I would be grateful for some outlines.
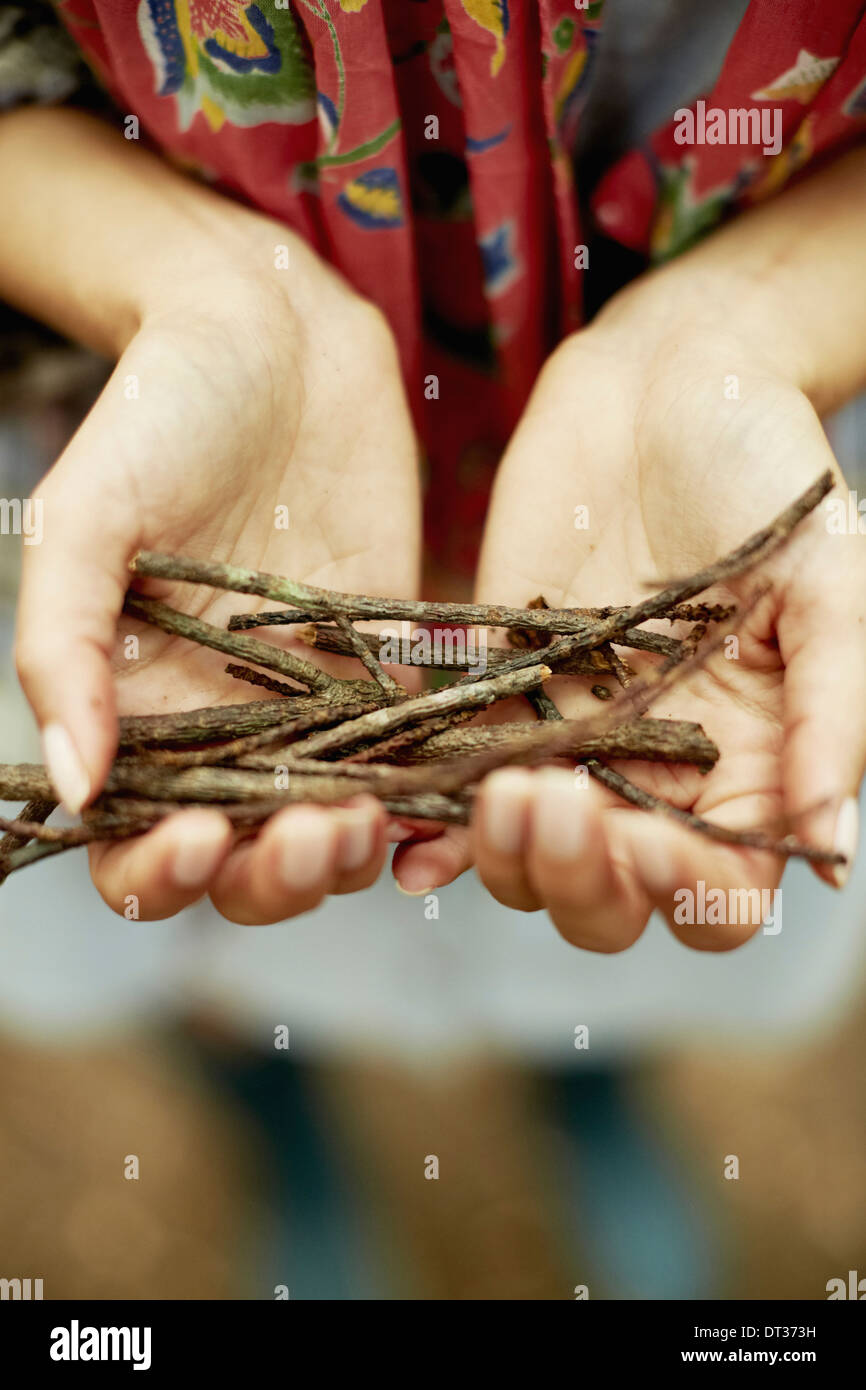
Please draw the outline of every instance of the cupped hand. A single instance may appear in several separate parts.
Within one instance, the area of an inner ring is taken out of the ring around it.
[[[67,809],[78,811],[98,794],[117,747],[116,713],[149,713],[250,699],[251,690],[224,673],[218,655],[120,617],[130,558],[141,548],[221,559],[339,589],[408,596],[416,591],[419,554],[417,451],[391,336],[382,319],[299,241],[293,241],[290,271],[197,276],[195,267],[141,324],[91,412],[39,489],[44,511],[43,544],[25,548],[16,655],[21,681],[40,725],[49,771]],[[142,919],[169,916],[209,891],[217,908],[234,921],[268,923],[313,907],[327,894],[366,886],[379,874],[386,851],[384,818],[378,803],[365,796],[341,808],[289,807],[273,818],[258,837],[236,843],[227,819],[210,808],[179,813],[135,841],[91,847],[91,872],[102,897],[120,912],[133,894]],[[257,601],[182,585],[159,587],[164,600],[223,627],[231,611],[255,609]],[[250,261],[272,261],[273,230],[265,228],[250,251]],[[284,629],[271,629],[267,640],[288,642]]]
[[[643,598],[651,584],[704,567],[766,524],[829,467],[839,479],[833,493],[768,564],[712,596],[742,602],[760,584],[770,587],[721,651],[652,707],[654,716],[698,720],[722,750],[717,766],[705,777],[687,768],[622,763],[618,769],[649,791],[726,828],[764,828],[853,856],[857,837],[856,795],[866,760],[866,540],[849,521],[848,493],[816,413],[794,381],[784,356],[729,322],[694,305],[679,315],[651,288],[617,300],[595,325],[566,341],[549,360],[501,466],[489,515],[478,583],[479,600],[522,605],[541,592],[552,606],[620,604]],[[688,892],[700,901],[700,884],[723,891],[776,888],[784,865],[778,857],[708,839],[669,819],[636,809],[567,769],[509,770],[492,774],[480,789],[471,832],[450,829],[439,840],[399,850],[394,869],[404,887],[419,891],[446,883],[471,862],[494,897],[508,907],[546,910],[565,939],[589,949],[616,952],[637,940],[653,908],[660,908],[681,940],[700,949],[726,949],[747,940],[762,924],[756,911],[747,923],[687,923]],[[556,678],[547,688],[566,716],[594,705],[585,680]],[[841,887],[847,870],[819,866],[821,877]],[[621,651],[638,672],[654,660]],[[678,633],[669,623],[654,623],[658,631]]]

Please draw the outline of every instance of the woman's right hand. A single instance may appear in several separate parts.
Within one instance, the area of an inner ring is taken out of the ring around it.
[[[383,319],[298,239],[276,224],[249,213],[247,253],[226,266],[194,267],[173,285],[163,282],[90,414],[38,489],[44,508],[44,540],[25,548],[16,655],[21,681],[41,729],[50,775],[67,808],[77,812],[100,792],[117,746],[117,714],[174,710],[248,699],[246,688],[224,674],[217,654],[119,618],[135,551],[146,548],[228,561],[336,589],[407,596],[417,591],[420,524],[417,450],[391,335]],[[325,894],[365,887],[378,875],[386,852],[384,814],[370,797],[345,810],[291,806],[271,819],[257,838],[236,845],[228,820],[214,809],[184,811],[133,841],[91,847],[91,871],[100,894],[117,911],[134,894],[142,919],[168,917],[209,891],[216,907],[234,922],[272,922],[314,907]],[[166,601],[224,627],[228,614],[250,603],[225,593],[182,585],[160,591]],[[140,630],[142,659],[127,662],[117,639]],[[275,244],[289,243],[290,270],[274,270]],[[277,529],[277,508],[288,508],[289,528]],[[233,239],[246,215],[231,208]]]

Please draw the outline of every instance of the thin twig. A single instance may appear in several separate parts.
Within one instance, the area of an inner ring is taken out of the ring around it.
[[[397,683],[383,667],[378,657],[364,639],[364,635],[358,632],[351,621],[342,614],[338,613],[334,615],[336,624],[349,643],[353,654],[359,658],[365,667],[380,686],[386,696],[392,700],[403,698],[407,693],[404,687]]]
[[[11,819],[0,817],[0,828],[20,840],[19,848],[34,839],[42,843],[56,843],[72,846],[88,843],[95,839],[114,839],[114,831],[122,826],[119,820],[114,826],[105,821],[99,825],[83,824],[70,827],[62,826],[49,826],[41,822],[26,819],[22,812],[22,817]]]
[[[633,682],[620,696],[592,715],[562,723],[548,722],[531,726],[524,743],[487,751],[459,760],[449,760],[441,765],[432,765],[430,771],[431,787],[448,795],[498,768],[512,763],[548,760],[565,755],[575,740],[600,737],[645,711],[657,699],[702,666],[708,658],[725,640],[724,634],[716,633],[697,653],[678,663],[663,663]],[[754,598],[744,605],[739,617],[741,621],[754,606]]]
[[[244,736],[277,725],[285,725],[307,715],[317,717],[324,709],[339,719],[348,712],[360,706],[366,709],[377,708],[382,696],[373,683],[365,679],[352,683],[354,700],[345,705],[330,705],[319,697],[299,696],[290,702],[285,700],[253,701],[232,705],[206,707],[169,714],[126,716],[120,719],[120,743],[122,748],[129,749],[156,746],[207,743]]]
[[[435,734],[458,726],[475,718],[478,711],[472,708],[421,721],[417,724],[406,727],[387,737],[349,750],[346,758],[339,759],[342,767],[348,762],[355,764],[367,764],[374,760],[387,761],[396,757],[405,757],[414,747]],[[535,692],[528,692],[526,697],[531,700]]]
[[[584,632],[589,624],[628,613],[629,605],[536,609],[497,605],[374,598],[322,590],[327,597],[310,608],[299,607],[276,611],[231,615],[228,625],[229,631],[242,631],[262,627],[326,622],[335,610],[334,599],[345,616],[353,620],[394,620],[425,624],[448,624],[510,629],[530,629],[541,632]],[[673,621],[724,621],[730,614],[730,606],[723,604],[675,604],[661,616]],[[176,558],[147,552],[136,558],[136,571],[141,563],[143,574]],[[191,582],[211,583],[210,579],[201,578]],[[184,568],[196,563],[183,560]],[[186,578],[187,574],[178,574],[169,577]],[[196,566],[194,573],[205,573]],[[219,583],[216,587],[233,587]]]
[[[388,708],[378,709],[337,727],[311,736],[299,744],[296,751],[302,756],[312,757],[337,748],[344,749],[369,738],[380,738],[405,726],[426,718],[469,708],[479,709],[503,699],[522,694],[542,684],[552,674],[546,666],[537,664],[526,670],[500,675],[469,685],[459,682]]]
[[[495,674],[502,669],[511,669],[514,652],[507,648],[485,645],[476,649],[476,659],[472,660],[467,650],[461,657],[459,643],[451,642],[451,650],[432,650],[428,660],[417,649],[417,637],[427,633],[422,627],[415,638],[401,636],[399,640],[402,664],[443,671],[460,671],[473,670],[478,676]],[[294,632],[295,638],[316,649],[339,655],[352,655],[355,651],[339,628],[322,623],[307,623]],[[558,668],[559,674],[595,675],[613,670],[612,664],[602,651],[579,652],[570,662],[564,662]],[[673,655],[679,648],[678,642],[656,633],[637,633],[641,647],[665,655]],[[356,635],[381,662],[385,646],[391,647],[394,639],[380,634],[360,633],[355,629]]]
[[[289,651],[250,637],[238,636],[203,620],[174,609],[158,600],[128,590],[124,603],[124,612],[128,615],[158,627],[162,630],[277,672],[297,681],[313,692],[330,695],[341,683],[318,667]]]
[[[586,766],[593,777],[625,800],[642,809],[669,817],[710,838],[731,845],[763,851],[779,856],[801,858],[813,863],[836,865],[847,863],[844,855],[810,846],[791,835],[778,839],[765,832],[757,830],[735,830],[710,822],[695,814],[680,808],[638,787],[618,772],[592,759],[586,759]]]
[[[33,836],[9,829],[0,842],[0,886],[7,876],[7,863],[13,853],[28,843]],[[22,811],[19,820],[26,823],[44,823],[56,808],[58,802],[48,799],[30,800]]]
[[[220,744],[188,749],[147,749],[143,755],[152,763],[174,767],[217,765],[228,763],[245,756],[261,748],[281,744],[287,744],[311,731],[340,724],[348,718],[355,718],[369,711],[370,705],[358,704],[351,706],[330,706],[293,719],[278,722],[268,728]]]
[[[226,674],[255,686],[267,689],[282,696],[298,698],[300,693],[296,688],[245,665],[230,662],[224,667]]]
[[[233,621],[229,632],[135,593],[127,596],[126,611],[165,630],[285,675],[312,694],[232,662],[227,673],[273,690],[280,699],[121,720],[121,753],[110,770],[103,793],[74,828],[43,824],[55,803],[47,770],[39,766],[0,767],[0,799],[29,802],[18,818],[0,821],[0,882],[5,874],[80,843],[138,835],[170,814],[203,802],[220,807],[241,834],[252,833],[280,807],[304,801],[335,805],[360,790],[373,793],[392,814],[466,824],[478,780],[495,766],[580,757],[600,781],[635,805],[670,816],[717,840],[820,863],[844,863],[844,857],[803,845],[792,834],[776,840],[766,831],[729,831],[646,793],[604,764],[610,758],[688,762],[702,770],[712,767],[719,752],[697,724],[639,717],[665,693],[700,669],[728,634],[703,640],[708,624],[734,617],[731,606],[688,601],[702,590],[738,577],[773,554],[833,485],[828,472],[772,523],[720,561],[628,607],[551,610],[541,597],[524,609],[485,605],[433,604],[341,594],[231,566],[145,553],[135,559],[135,572],[245,592],[292,605],[290,614],[248,615]],[[383,638],[356,631],[352,621],[366,618],[506,627],[522,651],[487,650],[489,671],[450,652],[411,660],[467,673],[450,686],[410,698],[382,668]],[[294,635],[359,658],[375,680],[339,680],[285,649],[236,634],[237,628],[287,621],[317,625]],[[614,675],[625,689],[589,716],[564,721],[541,685],[554,670],[559,674]],[[529,696],[542,724],[470,724],[477,710],[514,695]],[[614,647],[630,647],[662,656],[661,663],[637,677]],[[676,639],[640,626],[651,619],[691,623],[688,635]],[[735,617],[739,627],[766,590],[757,588]]]
[[[699,724],[685,721],[644,718],[635,719],[592,737],[581,732],[584,720],[563,720],[552,701],[553,714],[544,716],[552,722],[558,721],[558,755],[582,760],[587,757],[692,764],[704,773],[711,770],[719,758],[719,750]],[[532,722],[476,725],[433,735],[412,751],[411,760],[415,762],[468,757],[488,749],[506,748],[515,755],[513,761],[520,762],[520,745],[524,744],[529,762],[537,760],[538,744],[535,733],[539,726]]]

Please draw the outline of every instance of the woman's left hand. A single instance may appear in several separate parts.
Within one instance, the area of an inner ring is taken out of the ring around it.
[[[547,363],[500,468],[488,521],[478,584],[479,600],[522,605],[540,593],[555,607],[630,603],[648,594],[647,583],[691,572],[713,561],[771,520],[829,466],[839,479],[832,496],[848,518],[848,493],[815,410],[797,383],[797,345],[729,326],[736,306],[714,302],[705,285],[672,298],[665,278],[650,276],[615,300],[593,325],[564,342]],[[853,855],[857,832],[855,798],[866,760],[866,542],[861,533],[835,534],[826,500],[771,562],[718,595],[741,602],[760,584],[771,584],[727,647],[652,707],[655,716],[698,720],[722,750],[718,765],[705,777],[688,767],[624,764],[621,770],[642,787],[709,820],[737,829],[789,827],[811,844]],[[747,940],[761,925],[681,925],[674,916],[677,889],[774,889],[784,862],[771,854],[718,843],[667,818],[635,809],[565,767],[537,772],[513,768],[490,775],[480,790],[471,831],[449,830],[440,839],[398,849],[394,870],[403,888],[424,892],[448,882],[472,862],[493,896],[504,905],[530,911],[545,907],[565,939],[592,950],[617,951],[637,940],[653,908],[661,909],[682,941],[700,949],[726,949]],[[546,687],[566,716],[594,705],[586,680],[557,677]],[[846,871],[821,866],[820,877],[841,887]],[[655,659],[625,654],[639,672]],[[757,302],[739,317],[751,323],[761,316]]]

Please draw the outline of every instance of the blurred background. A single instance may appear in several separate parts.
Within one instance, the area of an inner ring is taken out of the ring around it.
[[[334,903],[295,923],[260,929],[232,927],[202,905],[165,924],[114,918],[91,887],[82,851],[13,875],[0,892],[0,1277],[43,1278],[45,1298],[370,1299],[570,1299],[584,1287],[591,1299],[824,1298],[828,1279],[866,1272],[866,1003],[864,999],[865,876],[862,861],[843,896],[824,888],[799,865],[784,880],[784,929],[723,958],[688,953],[655,920],[636,947],[619,957],[589,957],[563,945],[543,915],[520,916],[496,907],[468,877],[439,894],[437,918],[384,880],[366,895]],[[29,352],[27,323],[9,319],[0,389],[0,497],[31,497],[103,379],[106,367],[86,354],[40,335],[39,352]],[[21,538],[0,535],[0,761],[39,760],[38,743],[10,659]],[[866,416],[861,402],[827,425],[851,486],[866,494]]]

